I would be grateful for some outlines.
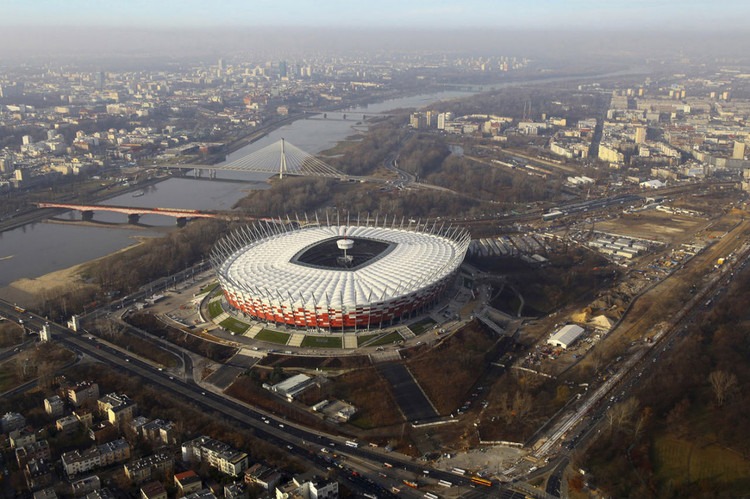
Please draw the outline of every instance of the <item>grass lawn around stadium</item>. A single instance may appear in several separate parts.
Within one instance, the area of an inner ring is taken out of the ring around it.
[[[398,332],[394,331],[384,335],[372,342],[367,344],[367,346],[374,346],[389,345],[395,342],[403,340],[402,336]]]
[[[236,334],[243,334],[249,327],[249,325],[236,319],[229,317],[220,323],[220,326]]]
[[[380,335],[377,334],[371,334],[367,335],[361,335],[357,336],[357,346],[360,347],[368,345],[368,343],[372,341]]]
[[[263,329],[253,338],[258,340],[263,341],[281,344],[286,344],[291,336],[289,333],[285,333],[271,330],[267,329]]]
[[[342,338],[339,336],[318,336],[306,335],[301,344],[302,347],[329,348],[342,348]]]
[[[420,335],[437,323],[431,318],[428,317],[407,327],[416,335]]]
[[[208,305],[208,310],[209,314],[212,319],[222,314],[224,311],[221,305],[221,300],[216,300],[218,301],[210,302]]]

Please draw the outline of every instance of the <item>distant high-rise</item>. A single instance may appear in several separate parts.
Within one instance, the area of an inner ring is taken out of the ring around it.
[[[285,78],[288,76],[287,72],[288,70],[286,61],[280,61],[279,64],[279,77],[281,78]]]
[[[103,71],[99,71],[94,75],[94,79],[95,87],[98,90],[102,90],[104,86],[105,76],[104,72]]]
[[[642,144],[646,142],[646,134],[647,130],[646,127],[640,126],[635,128],[635,143],[638,144]]]
[[[0,85],[0,97],[5,98],[19,97],[23,95],[24,83],[12,83],[10,84]]]
[[[446,122],[448,122],[452,120],[453,119],[453,115],[450,111],[445,113],[441,113],[437,115],[437,128],[441,130],[444,130],[446,126]]]
[[[0,173],[5,173],[9,172],[13,169],[14,165],[14,159],[12,155],[13,154],[9,154],[4,156],[0,156]]]
[[[219,71],[223,71],[224,69],[224,63],[223,58],[219,58],[218,61],[218,67]]]
[[[425,117],[426,127],[429,128],[435,128],[437,124],[437,117],[438,113],[435,111],[428,111],[425,113]]]
[[[746,145],[744,141],[735,141],[734,144],[732,158],[735,159],[743,160],[745,155],[745,149]]]

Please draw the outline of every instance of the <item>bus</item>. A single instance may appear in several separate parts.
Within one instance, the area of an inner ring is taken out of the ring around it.
[[[462,476],[466,474],[466,472],[465,470],[460,468],[455,467],[453,468],[452,468],[451,472],[455,474],[460,475]]]
[[[393,465],[387,462],[384,462],[383,465],[384,467],[389,468],[393,468]]]
[[[346,446],[354,448],[358,448],[358,443],[354,441],[346,441],[345,444]]]
[[[473,476],[470,480],[472,484],[481,485],[487,487],[488,487],[492,486],[492,482],[486,479],[477,476]]]
[[[438,499],[440,498],[436,495],[429,492],[426,492],[424,495],[425,498],[428,499]]]
[[[452,487],[452,483],[446,480],[442,480],[442,479],[438,481],[438,485],[448,488]]]
[[[16,305],[15,307],[14,305],[14,309],[16,312],[23,313],[27,311],[25,309],[21,307]]]

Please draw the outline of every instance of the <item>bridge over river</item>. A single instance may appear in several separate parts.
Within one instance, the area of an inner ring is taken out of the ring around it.
[[[135,224],[139,222],[141,216],[148,214],[153,214],[166,216],[175,218],[178,225],[183,226],[189,219],[202,218],[226,218],[225,214],[217,212],[206,211],[190,209],[172,208],[156,208],[121,206],[100,204],[94,205],[68,203],[40,202],[36,204],[38,208],[55,208],[73,210],[81,212],[83,221],[91,221],[95,211],[106,211],[126,214],[128,217],[128,223]]]

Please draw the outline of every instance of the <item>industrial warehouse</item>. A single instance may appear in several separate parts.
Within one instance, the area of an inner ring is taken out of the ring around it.
[[[337,332],[385,327],[425,312],[443,297],[463,260],[470,242],[469,233],[462,229],[415,222],[383,218],[353,223],[309,222],[305,225],[285,222],[261,222],[236,232],[218,243],[212,255],[212,262],[227,301],[231,306],[248,316],[273,323],[332,332]]]

